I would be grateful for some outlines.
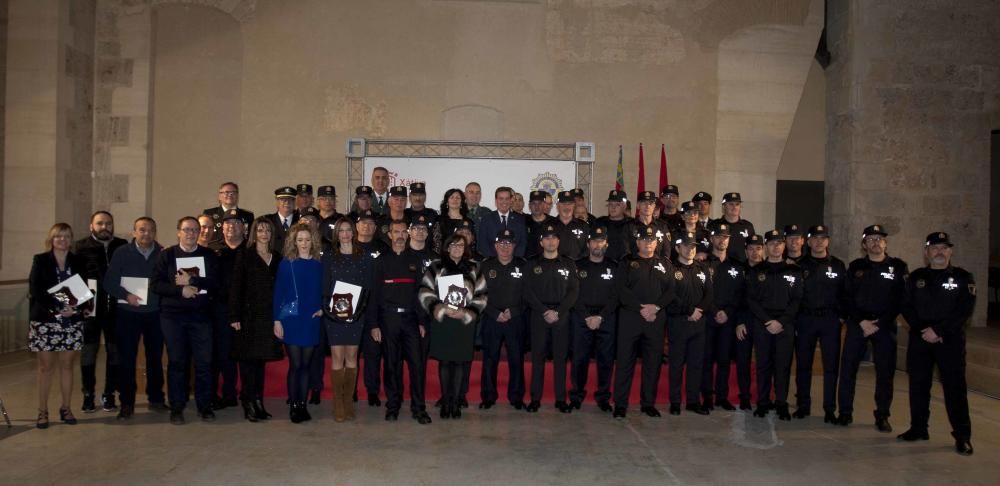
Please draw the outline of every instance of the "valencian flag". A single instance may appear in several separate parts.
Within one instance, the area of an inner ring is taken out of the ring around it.
[[[669,184],[668,180],[666,160],[665,149],[665,145],[661,144],[660,168],[659,175],[659,191],[662,192],[665,187]],[[658,206],[662,209],[662,203],[659,198],[657,201]]]
[[[636,197],[645,190],[645,186],[644,163],[643,146],[640,142],[639,149],[638,176],[637,186]],[[638,217],[638,208],[636,205],[636,217]]]
[[[622,152],[622,147],[620,144],[619,149],[619,154],[617,166],[616,180],[615,185],[615,190],[621,191],[624,187],[623,165]]]

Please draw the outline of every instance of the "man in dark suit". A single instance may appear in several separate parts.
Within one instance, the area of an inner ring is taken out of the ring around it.
[[[495,190],[495,200],[497,209],[484,216],[476,227],[477,251],[484,257],[496,257],[494,243],[497,233],[504,229],[509,229],[514,233],[515,241],[515,256],[523,257],[526,245],[526,228],[524,216],[512,211],[513,191],[510,187],[502,186]]]
[[[274,191],[276,203],[276,212],[265,215],[275,227],[275,242],[279,252],[283,247],[285,235],[289,228],[298,221],[298,214],[294,211],[295,200],[297,192],[294,188],[287,186],[278,188]]]
[[[219,206],[203,210],[202,213],[212,218],[213,222],[214,230],[208,243],[216,243],[221,244],[223,240],[223,234],[222,230],[223,218],[226,212],[232,209],[236,209],[239,215],[239,219],[243,222],[246,228],[249,228],[253,221],[255,216],[253,212],[238,207],[239,195],[239,186],[234,182],[228,181],[221,184],[218,190],[218,198]]]

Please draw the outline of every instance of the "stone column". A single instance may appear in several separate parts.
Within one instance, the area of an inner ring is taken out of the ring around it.
[[[1000,4],[991,0],[957,0],[953,2],[879,2],[871,0],[848,0],[828,3],[827,35],[832,62],[827,71],[828,138],[826,180],[826,218],[833,229],[833,252],[849,260],[859,256],[860,233],[864,226],[878,222],[889,228],[889,253],[907,260],[911,269],[923,266],[923,239],[928,232],[940,230],[950,232],[956,245],[954,263],[975,273],[981,288],[986,288],[988,255],[990,130],[1000,122],[1000,31],[995,20],[1000,16]],[[985,325],[986,292],[979,299],[973,325]]]

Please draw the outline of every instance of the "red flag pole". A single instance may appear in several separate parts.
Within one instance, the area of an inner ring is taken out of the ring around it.
[[[665,145],[661,144],[660,166],[659,177],[659,183],[658,190],[662,192],[665,187],[669,184],[668,179],[667,170],[665,149]],[[658,197],[657,204],[662,211],[662,202]]]
[[[644,159],[643,146],[640,142],[639,149],[638,176],[637,187],[637,191],[635,197],[637,201],[639,193],[645,191]],[[638,209],[636,205],[636,216],[638,216]]]

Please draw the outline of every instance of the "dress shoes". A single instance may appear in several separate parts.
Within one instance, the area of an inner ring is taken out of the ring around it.
[[[640,411],[647,416],[653,418],[658,418],[662,416],[658,409],[652,406],[645,406],[641,407]]]

